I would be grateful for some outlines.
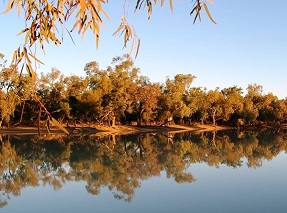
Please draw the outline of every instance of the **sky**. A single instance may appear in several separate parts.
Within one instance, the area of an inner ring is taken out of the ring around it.
[[[214,5],[208,3],[210,11],[217,24],[212,23],[203,10],[202,21],[193,24],[193,16],[189,15],[193,4],[191,0],[173,0],[173,12],[170,10],[168,0],[163,7],[155,6],[150,20],[147,19],[146,10],[142,9],[134,14],[134,7],[136,0],[130,0],[127,19],[129,23],[133,25],[141,42],[139,54],[135,61],[135,66],[140,68],[141,74],[150,78],[151,82],[157,82],[164,83],[167,77],[172,78],[177,74],[191,74],[197,77],[191,85],[197,87],[205,87],[209,90],[217,87],[221,89],[234,86],[240,87],[245,91],[249,84],[258,84],[263,86],[264,95],[270,92],[282,99],[287,97],[287,16],[286,10],[287,6],[287,0],[252,0],[246,1],[232,0],[213,0]],[[123,49],[123,37],[111,36],[119,25],[123,12],[123,0],[113,0],[103,7],[109,16],[110,20],[104,19],[105,27],[101,29],[101,39],[98,50],[96,46],[95,39],[91,33],[87,33],[83,39],[75,33],[72,34],[75,44],[71,40],[68,34],[64,32],[64,43],[58,47],[52,44],[46,45],[46,55],[41,54],[41,49],[37,50],[40,60],[46,63],[38,68],[37,72],[48,72],[54,67],[58,69],[66,76],[73,74],[80,76],[85,76],[84,68],[86,64],[92,61],[97,61],[103,70],[110,65],[113,57],[129,53],[130,49]],[[24,43],[24,37],[16,35],[25,27],[23,18],[18,18],[14,10],[7,14],[0,14],[0,24],[1,28],[0,39],[0,53],[4,54],[7,61],[11,58],[14,50]],[[0,8],[4,8],[3,1]]]

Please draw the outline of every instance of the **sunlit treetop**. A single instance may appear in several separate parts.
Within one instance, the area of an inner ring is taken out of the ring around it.
[[[66,31],[72,40],[71,32],[76,31],[79,35],[84,36],[87,31],[91,31],[95,37],[95,41],[97,48],[100,37],[100,31],[106,21],[109,21],[109,15],[104,11],[103,6],[109,4],[108,0],[27,0],[6,0],[6,8],[3,14],[16,10],[19,16],[24,15],[25,27],[19,34],[24,34],[24,44],[15,51],[11,62],[19,66],[21,63],[21,70],[26,69],[30,76],[36,76],[31,62],[42,63],[36,56],[32,50],[40,47],[44,53],[46,43],[53,43],[60,46],[63,41],[63,35]],[[130,0],[122,0],[124,9],[124,13],[120,21],[119,27],[114,31],[113,35],[118,35],[123,36],[123,45],[125,49],[129,43],[131,52],[135,51],[133,55],[136,57],[138,53],[140,45],[140,40],[136,33],[135,28],[128,23],[126,9],[127,5],[134,5],[134,12],[141,9],[146,9],[148,19],[152,16],[153,6],[159,4],[162,6],[167,3],[172,11],[174,0],[138,0],[134,1]],[[201,19],[201,12],[203,8],[211,21],[215,23],[209,11],[207,2],[213,4],[213,0],[196,0],[192,2],[190,14],[194,16],[194,22]],[[66,29],[66,24],[71,19],[73,23],[71,29]]]

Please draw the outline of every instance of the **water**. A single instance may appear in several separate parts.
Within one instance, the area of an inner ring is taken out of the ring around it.
[[[109,136],[105,137],[91,136],[48,136],[43,138],[28,136],[23,137],[3,136],[2,141],[0,161],[0,198],[3,206],[0,212],[50,212],[82,212],[126,212],[203,212],[234,212],[287,212],[287,188],[286,184],[287,176],[287,143],[287,137],[285,132],[266,132],[225,132],[197,134],[189,133],[173,135],[173,139],[167,138],[161,134],[147,134],[123,136]]]

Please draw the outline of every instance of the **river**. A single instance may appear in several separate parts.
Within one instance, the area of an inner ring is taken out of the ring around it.
[[[58,213],[122,212],[126,213],[130,212],[145,213],[174,212],[178,213],[191,212],[201,213],[214,212],[222,213],[261,212],[270,212],[283,213],[287,212],[287,154],[287,136],[285,131],[265,131],[258,132],[252,131],[247,132],[229,131],[198,133],[188,132],[179,134],[163,133],[151,133],[128,135],[110,135],[106,136],[86,135],[58,135],[24,136],[2,135],[0,151],[0,199],[1,205],[0,212]]]

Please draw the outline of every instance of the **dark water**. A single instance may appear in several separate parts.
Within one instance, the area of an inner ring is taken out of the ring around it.
[[[278,132],[264,131],[262,132],[230,132],[202,133],[198,134],[190,133],[171,135],[167,133],[163,134],[144,134],[120,136],[112,135],[103,137],[95,136],[55,136],[49,135],[40,137],[36,136],[2,136],[2,142],[0,152],[0,197],[1,205],[0,212],[48,212],[88,212],[158,212],[261,212],[287,212],[287,137],[286,132]]]

